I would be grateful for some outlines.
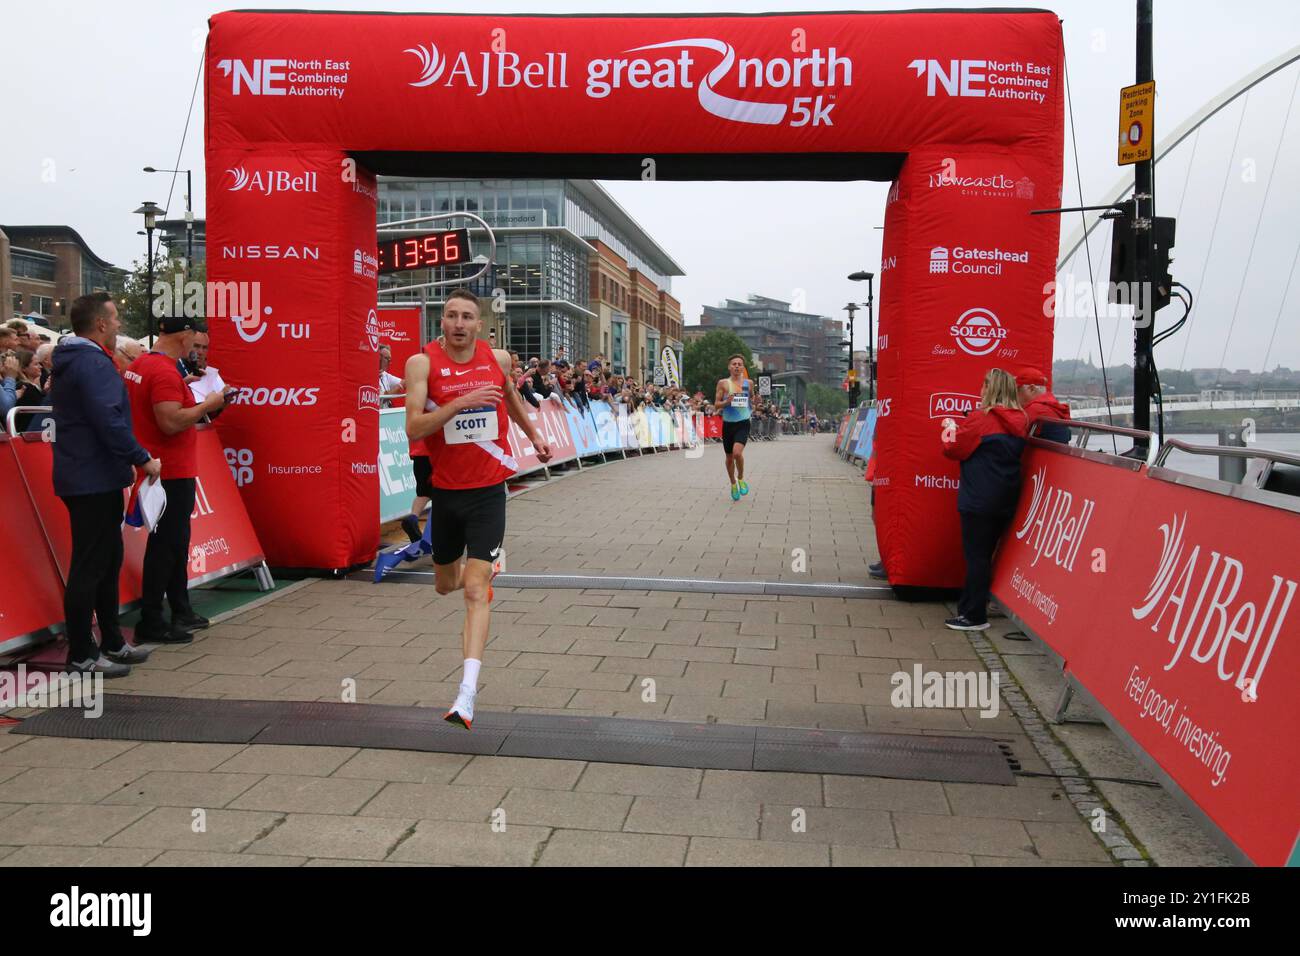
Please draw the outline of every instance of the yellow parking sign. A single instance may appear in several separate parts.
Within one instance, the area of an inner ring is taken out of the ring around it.
[[[1120,100],[1118,165],[1127,165],[1150,160],[1153,155],[1155,82],[1151,81],[1122,88]]]

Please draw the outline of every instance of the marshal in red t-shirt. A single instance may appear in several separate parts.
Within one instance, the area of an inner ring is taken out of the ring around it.
[[[133,431],[140,444],[161,461],[161,477],[165,480],[197,477],[196,454],[196,430],[191,426],[174,435],[165,435],[158,425],[154,409],[156,403],[175,401],[185,408],[193,407],[196,403],[189,388],[184,382],[175,359],[159,352],[148,352],[136,359],[123,373],[131,403]]]

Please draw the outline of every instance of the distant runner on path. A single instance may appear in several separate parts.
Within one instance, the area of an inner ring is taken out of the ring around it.
[[[735,501],[749,492],[749,487],[744,478],[744,450],[749,438],[752,397],[752,384],[748,377],[743,356],[736,353],[730,357],[728,364],[730,376],[717,382],[714,406],[722,408],[723,430],[722,440],[726,457],[725,462],[732,500]]]

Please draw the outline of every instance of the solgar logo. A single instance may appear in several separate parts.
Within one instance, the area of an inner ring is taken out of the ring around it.
[[[984,308],[977,307],[965,311],[950,328],[950,332],[960,349],[973,356],[983,356],[993,351],[1007,337],[1007,330],[1001,327],[1000,321],[992,311]]]
[[[1049,485],[1046,480],[1046,465],[1030,476],[1033,487],[1031,503],[1021,527],[1016,531],[1016,537],[1027,541],[1027,546],[1036,553],[1029,567],[1035,566],[1045,556],[1067,571],[1072,571],[1095,506],[1095,500],[1082,498],[1076,508],[1074,495],[1065,489]]]
[[[226,170],[232,179],[227,186],[228,191],[239,191],[256,192],[265,195],[288,192],[303,193],[317,193],[317,172],[306,172],[294,175],[285,170],[256,170],[250,173],[240,166]]]
[[[1158,526],[1163,540],[1155,574],[1141,605],[1132,609],[1133,618],[1142,621],[1158,610],[1150,631],[1158,633],[1167,614],[1173,610],[1166,642],[1177,647],[1163,670],[1170,671],[1182,656],[1194,628],[1197,633],[1188,655],[1195,663],[1208,664],[1217,656],[1216,676],[1225,683],[1236,676],[1235,686],[1238,691],[1251,687],[1256,697],[1272,650],[1290,610],[1297,588],[1297,581],[1271,573],[1272,586],[1262,612],[1255,601],[1237,601],[1244,583],[1248,593],[1257,593],[1259,574],[1250,579],[1241,560],[1212,549],[1207,556],[1199,543],[1187,553],[1184,538],[1188,519],[1186,513]],[[1234,660],[1227,659],[1235,651],[1239,652]]]
[[[378,319],[376,310],[372,308],[368,311],[364,326],[365,338],[361,347],[363,348],[368,344],[370,351],[378,352],[380,345],[380,332]]]

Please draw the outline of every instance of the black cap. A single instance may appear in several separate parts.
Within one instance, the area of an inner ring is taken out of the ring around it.
[[[203,319],[194,317],[178,316],[167,316],[159,319],[159,334],[174,334],[189,330],[200,332],[207,332],[207,326]]]

